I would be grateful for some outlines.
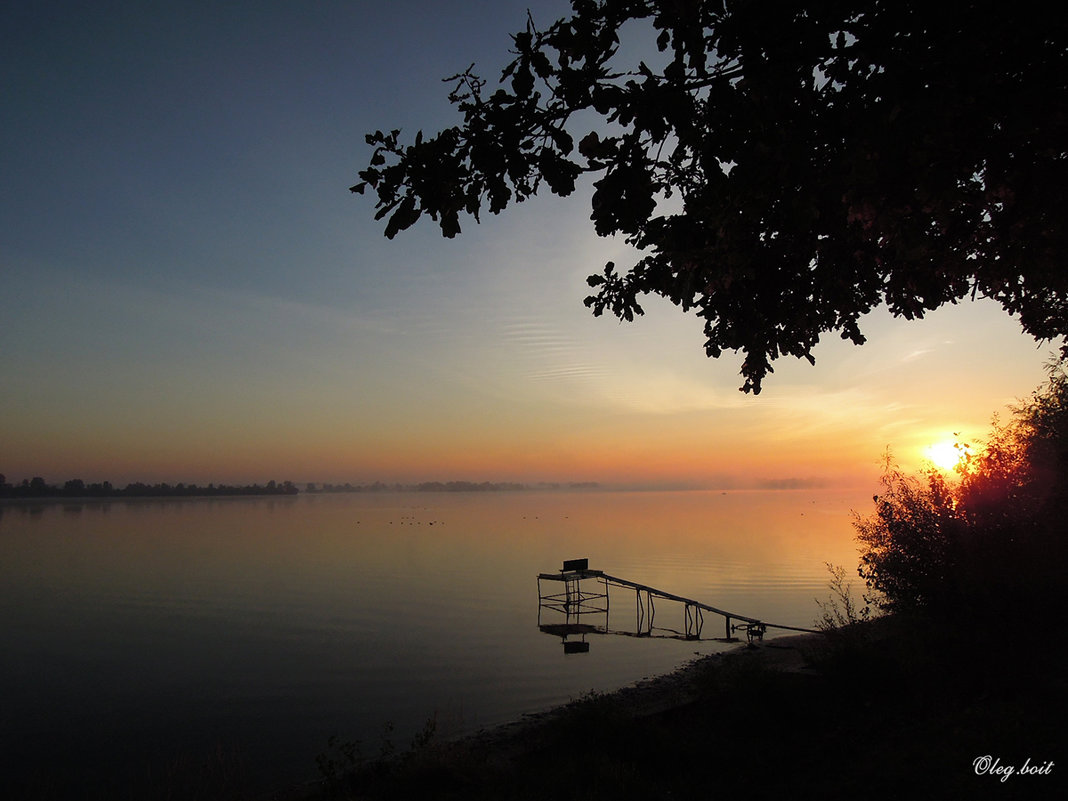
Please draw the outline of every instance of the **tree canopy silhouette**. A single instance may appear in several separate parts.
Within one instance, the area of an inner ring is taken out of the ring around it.
[[[493,91],[471,68],[447,80],[463,123],[403,145],[398,130],[366,136],[374,151],[353,192],[374,191],[388,238],[428,215],[448,238],[460,233],[460,215],[495,214],[546,187],[556,195],[571,195],[583,175],[592,175],[592,219],[597,235],[621,235],[644,255],[625,271],[610,263],[588,279],[595,292],[584,301],[597,316],[606,311],[628,321],[643,313],[639,297],[656,294],[703,318],[708,356],[741,350],[744,391],[758,392],[775,359],[787,355],[809,359],[823,331],[862,344],[859,317],[881,304],[909,320],[971,295],[996,299],[1034,338],[1051,339],[1068,333],[1068,272],[1063,270],[1068,149],[1066,15],[1033,13],[1009,3],[846,0],[809,4],[708,0],[572,0],[572,15],[539,30],[532,19],[513,38],[512,56]]]

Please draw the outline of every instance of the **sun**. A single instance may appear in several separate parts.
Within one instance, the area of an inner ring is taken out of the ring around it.
[[[925,455],[934,465],[943,470],[953,470],[965,455],[967,447],[951,440],[945,440],[926,447]]]

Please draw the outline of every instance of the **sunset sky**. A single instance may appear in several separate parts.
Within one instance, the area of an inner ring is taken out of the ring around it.
[[[986,433],[992,414],[1032,392],[1055,345],[1032,341],[995,303],[967,303],[910,323],[877,311],[862,323],[870,343],[859,348],[829,336],[816,351],[817,365],[783,359],[758,398],[741,394],[738,354],[707,360],[699,320],[653,299],[635,324],[590,316],[585,278],[612,259],[628,264],[625,246],[593,235],[587,190],[565,200],[548,196],[473,223],[451,242],[424,223],[389,242],[373,218],[373,201],[348,192],[370,155],[363,135],[377,128],[434,131],[454,121],[441,79],[471,65],[493,79],[507,61],[508,33],[523,28],[527,6],[546,25],[568,9],[560,0],[395,0],[388,2],[6,3],[0,13],[0,145],[0,470],[9,482],[40,475],[48,480],[207,482],[588,481],[628,485],[730,487],[871,483],[888,445],[905,468],[919,467],[924,448],[959,432],[968,440]]]

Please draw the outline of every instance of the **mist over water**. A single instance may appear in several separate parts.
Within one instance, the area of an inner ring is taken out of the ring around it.
[[[564,655],[560,638],[539,631],[537,573],[558,571],[564,559],[588,557],[592,568],[772,623],[808,628],[819,613],[813,599],[826,597],[826,562],[856,565],[849,509],[865,510],[864,492],[528,492],[489,493],[372,493],[311,496],[4,505],[0,511],[0,615],[6,640],[0,671],[6,705],[0,724],[8,775],[57,769],[120,780],[183,754],[194,758],[222,747],[239,752],[268,788],[316,777],[315,758],[332,734],[363,741],[373,754],[388,723],[401,746],[435,714],[440,735],[458,735],[538,711],[590,691],[613,689],[728,647],[711,639],[694,641],[590,635],[590,653]],[[612,589],[611,629],[635,629],[633,592]],[[683,629],[681,604],[657,602],[656,626]],[[707,616],[703,637],[722,637],[722,618]]]

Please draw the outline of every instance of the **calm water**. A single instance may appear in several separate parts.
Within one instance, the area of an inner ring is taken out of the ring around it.
[[[827,596],[825,562],[856,565],[849,509],[867,510],[868,494],[825,492],[780,492],[376,494],[0,506],[0,618],[5,642],[0,663],[0,744],[5,776],[63,772],[124,780],[182,756],[194,761],[219,748],[235,753],[270,788],[317,777],[315,758],[332,734],[361,741],[375,754],[388,724],[401,746],[434,714],[444,735],[457,735],[541,710],[589,691],[613,689],[729,646],[715,642],[591,635],[589,653],[564,655],[560,638],[540,631],[536,574],[558,570],[563,559],[589,557],[590,567],[766,621],[808,627],[819,613],[813,598]],[[635,630],[634,593],[612,589],[611,629]],[[683,629],[683,607],[659,601],[654,622],[665,629]],[[704,636],[722,636],[722,618],[708,616]]]

